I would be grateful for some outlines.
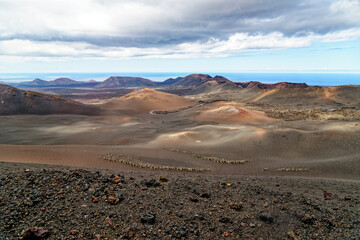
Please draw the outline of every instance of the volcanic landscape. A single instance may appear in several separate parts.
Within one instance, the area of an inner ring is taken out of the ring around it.
[[[184,239],[357,239],[360,235],[360,85],[349,85],[332,87],[310,86],[303,83],[287,83],[265,84],[258,82],[233,82],[223,77],[203,74],[194,74],[157,83],[141,77],[110,77],[102,82],[91,81],[81,82],[65,78],[48,81],[37,79],[31,82],[6,85],[0,83],[0,210],[0,239]]]

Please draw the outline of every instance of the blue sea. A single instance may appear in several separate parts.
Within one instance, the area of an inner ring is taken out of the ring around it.
[[[264,83],[288,82],[307,83],[308,85],[327,86],[332,86],[352,84],[360,85],[360,73],[239,73],[217,72],[215,73],[206,73],[212,76],[218,75],[223,76],[234,82],[258,81]],[[5,83],[14,83],[18,82],[31,81],[37,78],[45,80],[53,80],[62,77],[66,77],[80,81],[86,81],[92,79],[98,81],[102,81],[111,76],[130,76],[143,77],[155,81],[163,81],[167,79],[181,76],[182,77],[193,73],[181,72],[176,73],[174,72],[150,73],[142,72],[133,72],[129,73],[123,72],[108,72],[104,73],[0,73],[0,82]]]

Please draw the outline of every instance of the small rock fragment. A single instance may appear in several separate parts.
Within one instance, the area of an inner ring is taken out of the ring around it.
[[[239,211],[243,208],[243,203],[242,202],[234,203],[232,202],[229,204],[229,208]]]
[[[24,200],[24,204],[27,206],[33,206],[34,205],[33,201],[29,198],[27,198]]]
[[[145,179],[140,182],[141,184],[146,186],[147,187],[159,187],[161,184],[154,179],[149,180],[145,180]]]
[[[159,179],[160,182],[168,182],[168,179],[166,177],[160,176]]]
[[[116,196],[112,193],[108,196],[107,201],[107,202],[111,204],[111,205],[115,205],[117,204],[124,199],[122,196],[118,197],[114,197]]]
[[[230,219],[226,217],[223,217],[218,221],[222,223],[228,223],[232,221]]]
[[[204,193],[200,195],[200,197],[205,198],[210,198],[211,194],[209,193]]]
[[[325,200],[328,200],[338,198],[338,196],[336,194],[325,191],[324,190],[323,195]]]
[[[268,223],[273,223],[274,221],[274,219],[272,215],[268,212],[261,212],[259,216],[260,220],[261,220]]]
[[[154,215],[150,214],[143,214],[141,217],[141,222],[144,223],[150,224],[154,224],[155,222],[156,217]]]
[[[24,240],[32,240],[41,239],[45,238],[49,236],[49,232],[48,231],[43,229],[44,228],[32,227],[30,228],[28,228],[21,233],[21,237],[20,238]]]
[[[186,229],[185,228],[181,228],[179,232],[181,238],[182,237],[186,237],[187,233]]]
[[[116,184],[120,182],[121,180],[121,179],[118,175],[113,178],[111,178],[111,182]]]
[[[312,224],[314,222],[315,218],[309,214],[305,213],[307,214],[298,214],[298,218],[304,223],[308,224]]]
[[[293,231],[289,231],[288,233],[287,231],[288,236],[292,239],[295,240],[299,240],[299,239],[295,234]]]
[[[114,226],[109,216],[107,218],[106,216],[106,220],[109,227],[113,228]]]
[[[201,212],[195,212],[193,219],[194,220],[201,220],[201,221],[205,220],[204,214]]]
[[[99,197],[93,196],[92,197],[92,201],[93,203],[97,203],[99,201],[98,198]]]

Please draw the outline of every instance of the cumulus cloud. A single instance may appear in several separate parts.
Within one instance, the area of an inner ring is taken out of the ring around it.
[[[305,0],[296,1],[280,0],[276,1],[264,0],[160,0],[156,1],[144,0],[124,0],[120,1],[102,0],[56,0],[52,1],[40,0],[0,0],[0,55],[11,57],[37,58],[42,59],[55,58],[136,58],[159,57],[197,57],[226,56],[246,51],[257,51],[308,46],[315,42],[354,40],[360,38],[360,0],[321,0],[317,1]]]

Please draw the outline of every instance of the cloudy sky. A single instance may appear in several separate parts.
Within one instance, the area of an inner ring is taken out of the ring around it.
[[[105,72],[109,71],[140,72],[199,72],[232,71],[236,72],[269,71],[281,72],[298,71],[347,71],[360,72],[360,0],[186,0],[31,0],[0,0],[0,72]]]

